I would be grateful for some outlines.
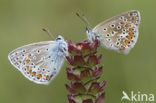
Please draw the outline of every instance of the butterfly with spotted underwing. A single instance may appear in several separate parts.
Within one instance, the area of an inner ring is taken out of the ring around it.
[[[68,55],[68,49],[67,44],[63,37],[60,34],[56,39],[55,41],[46,41],[35,43],[34,43],[20,47],[14,50],[10,53],[9,52],[8,58],[11,64],[16,68],[28,79],[38,84],[46,84],[50,83],[50,81],[54,79],[54,78],[59,72],[62,65],[64,61],[64,57]]]
[[[133,11],[127,11],[129,12],[122,13],[117,16],[111,18],[107,20],[100,23],[93,28],[92,29],[89,23],[84,15],[79,15],[77,12],[77,16],[78,16],[87,24],[86,33],[90,41],[95,41],[93,40],[98,39],[100,44],[105,48],[107,48],[107,49],[119,52],[126,54],[128,54],[132,48],[133,48],[137,41],[139,33],[139,26],[141,18],[140,16],[140,12],[136,10],[131,10]]]

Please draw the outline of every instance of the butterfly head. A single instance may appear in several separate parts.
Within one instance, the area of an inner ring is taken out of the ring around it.
[[[92,42],[97,39],[99,38],[97,37],[99,37],[97,33],[96,33],[90,28],[86,28],[86,33],[88,37],[88,39]]]
[[[64,39],[61,35],[58,35],[57,39],[56,37],[56,41],[64,41]]]
[[[66,42],[62,36],[60,35],[58,35],[57,39],[56,37],[56,42],[60,43],[59,44],[59,49],[63,54],[65,56],[69,55],[68,54],[68,47]]]

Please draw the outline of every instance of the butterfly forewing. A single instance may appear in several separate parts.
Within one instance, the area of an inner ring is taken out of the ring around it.
[[[133,48],[137,40],[138,36],[138,30],[140,22],[140,15],[139,11],[137,11],[133,10],[135,11],[131,11],[124,13],[123,13],[119,15],[105,21],[99,24],[95,27],[93,29],[93,33],[94,31],[97,35],[98,33],[99,39],[100,41],[103,46],[108,49],[114,50],[116,51],[125,53],[125,54],[129,52],[131,48]]]
[[[59,43],[58,43],[54,41],[44,41],[46,42],[41,42],[28,45],[18,48],[10,53],[8,57],[12,65],[14,65],[25,77],[34,82],[40,84],[48,84],[57,74],[60,70],[60,68],[62,64],[64,59],[63,54],[60,54],[58,47],[59,47]]]

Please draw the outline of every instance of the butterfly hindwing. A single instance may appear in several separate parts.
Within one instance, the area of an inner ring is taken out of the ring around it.
[[[99,36],[99,40],[102,45],[103,46],[108,49],[113,50],[120,52],[122,52],[126,54],[130,51],[131,48],[133,48],[137,40],[138,36],[138,30],[140,22],[140,15],[139,11],[134,10],[132,11],[126,12],[105,21],[99,24],[93,28],[93,32],[94,32]]]
[[[61,67],[64,60],[64,54],[61,53],[59,49],[60,44],[58,42],[54,41],[44,41],[46,42],[42,42],[31,44],[18,48],[10,53],[8,57],[12,65],[14,65],[25,77],[34,82],[40,84],[48,84],[57,74],[60,70]]]

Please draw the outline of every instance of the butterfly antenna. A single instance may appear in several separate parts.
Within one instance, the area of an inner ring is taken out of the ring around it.
[[[48,28],[43,28],[42,30],[46,32],[47,32],[47,33],[52,39],[56,39],[55,38],[51,33]]]
[[[75,14],[86,24],[88,29],[91,29],[91,26],[86,17],[84,14],[81,15],[78,13]]]

